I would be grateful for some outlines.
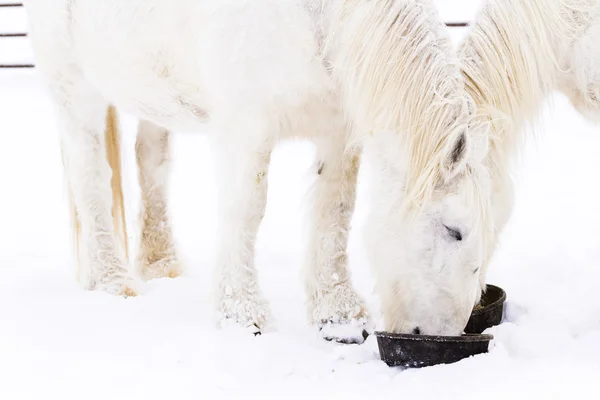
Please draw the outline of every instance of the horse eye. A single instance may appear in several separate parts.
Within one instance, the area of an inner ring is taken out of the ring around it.
[[[446,229],[451,238],[457,241],[462,241],[462,234],[457,230],[444,225],[444,226]]]

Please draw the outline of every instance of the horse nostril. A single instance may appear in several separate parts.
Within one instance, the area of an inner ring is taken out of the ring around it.
[[[419,335],[421,332],[419,327],[417,327],[413,329],[412,333],[416,335]]]

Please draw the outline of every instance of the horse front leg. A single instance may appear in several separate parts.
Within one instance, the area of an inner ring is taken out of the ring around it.
[[[256,236],[266,208],[267,192],[267,175],[272,146],[268,140],[258,139],[254,142],[250,140],[240,143],[241,139],[236,135],[229,135],[228,139],[220,138],[218,145],[219,199],[219,219],[220,223],[215,280],[217,314],[222,327],[232,324],[251,329],[256,335],[265,327],[270,314],[269,308],[261,293],[257,279],[257,273],[254,263],[254,252]],[[247,133],[246,137],[263,138],[259,130],[251,131],[247,126],[241,131]]]
[[[140,246],[137,258],[137,268],[143,280],[165,277],[175,278],[181,274],[181,267],[174,242],[170,217],[168,211],[168,184],[170,165],[170,132],[147,121],[140,121],[135,149],[138,169],[138,176],[141,192],[141,209],[139,218],[141,227]]]
[[[317,163],[315,170],[317,177],[312,194],[309,224],[309,248],[307,254],[308,259],[305,263],[305,285],[308,301],[308,314],[311,323],[317,325],[324,339],[347,343],[362,343],[368,336],[371,324],[369,314],[364,305],[364,301],[352,286],[348,264],[347,249],[349,230],[355,204],[357,179],[360,162],[358,149],[346,149],[344,140],[328,138],[317,139]]]

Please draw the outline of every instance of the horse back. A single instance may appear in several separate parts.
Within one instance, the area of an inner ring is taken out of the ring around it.
[[[300,2],[274,0],[255,2],[204,0],[182,0],[171,2],[160,0],[102,0],[58,0],[50,3],[42,0],[28,0],[27,6],[35,52],[42,68],[59,70],[67,65],[73,66],[112,103],[138,116],[175,129],[194,129],[212,118],[229,116],[233,110],[288,109],[301,108],[308,100],[331,90],[332,83],[322,63],[315,20]]]

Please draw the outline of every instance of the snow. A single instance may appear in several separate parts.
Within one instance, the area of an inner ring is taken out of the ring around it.
[[[211,316],[210,286],[215,244],[215,200],[214,161],[206,136],[183,134],[175,135],[171,198],[176,238],[186,261],[185,275],[175,280],[163,279],[144,284],[142,295],[128,300],[78,288],[71,265],[65,196],[63,192],[58,134],[52,107],[35,70],[4,70],[0,72],[0,227],[0,399],[87,399],[312,398],[525,399],[588,398],[600,389],[600,302],[597,289],[600,278],[600,180],[598,174],[599,129],[585,122],[559,94],[545,110],[538,140],[527,148],[519,179],[515,211],[490,269],[488,282],[504,287],[508,296],[505,322],[489,330],[496,338],[489,353],[451,364],[416,370],[389,368],[380,360],[374,335],[362,345],[344,346],[322,340],[318,331],[307,326],[300,272],[303,238],[302,202],[310,181],[308,168],[314,154],[311,145],[301,142],[283,144],[274,154],[270,177],[269,204],[257,243],[257,261],[261,285],[277,319],[273,330],[257,337],[246,331],[216,328]],[[368,183],[361,174],[358,200],[349,249],[353,280],[374,314],[378,316],[378,299],[372,291],[373,283],[359,235],[368,205]],[[135,121],[123,116],[126,183],[131,232],[138,205],[134,157]],[[468,19],[476,1],[466,1],[468,8],[438,1],[446,20]],[[0,42],[0,63],[17,54],[5,52]],[[27,54],[26,38],[18,51]],[[463,30],[452,30],[457,39]]]

